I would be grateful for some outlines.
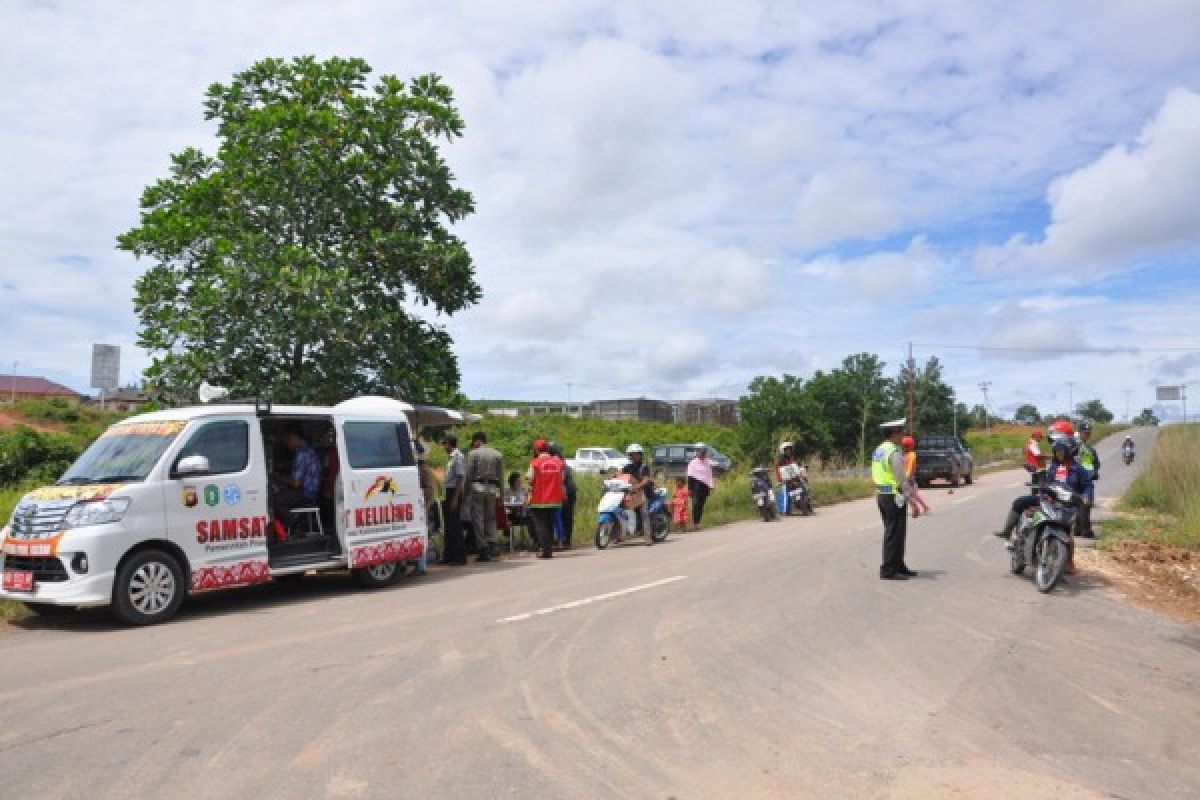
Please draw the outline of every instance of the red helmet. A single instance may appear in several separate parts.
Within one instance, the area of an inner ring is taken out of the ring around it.
[[[546,452],[548,448],[548,444],[546,440],[540,438],[533,441],[533,451],[538,454]]]
[[[905,436],[902,440],[902,445],[905,450],[910,450],[915,449],[915,439],[911,436]]]
[[[1043,434],[1040,429],[1032,432],[1032,438],[1039,440],[1043,438]]]
[[[1075,435],[1075,430],[1069,420],[1061,419],[1052,424],[1049,431],[1059,433],[1065,436],[1072,437]]]

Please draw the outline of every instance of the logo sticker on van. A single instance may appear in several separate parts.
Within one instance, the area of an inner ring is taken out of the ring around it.
[[[224,487],[223,492],[224,501],[229,505],[234,506],[239,504],[242,497],[242,493],[240,487],[235,484],[229,484]]]
[[[189,486],[185,485],[182,489],[182,503],[187,508],[193,508],[197,506],[199,501],[197,491],[195,486]]]
[[[203,494],[206,505],[213,507],[217,506],[220,501],[220,491],[217,485],[213,484],[209,484],[204,487]]]

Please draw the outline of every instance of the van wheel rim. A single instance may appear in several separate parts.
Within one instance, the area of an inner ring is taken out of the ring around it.
[[[162,562],[149,562],[139,566],[130,579],[128,594],[131,604],[139,613],[153,615],[161,612],[168,607],[176,593],[176,579],[171,570]]]
[[[396,567],[394,563],[384,563],[371,566],[367,568],[368,573],[377,580],[386,580],[390,578],[395,571]]]

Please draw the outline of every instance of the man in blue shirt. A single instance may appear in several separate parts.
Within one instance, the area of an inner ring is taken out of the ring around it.
[[[322,468],[319,456],[305,437],[302,426],[298,423],[292,423],[287,427],[286,440],[287,446],[293,455],[292,467],[289,475],[276,490],[274,507],[276,520],[276,532],[280,532],[281,523],[284,527],[289,523],[291,511],[296,508],[317,507],[321,485]]]

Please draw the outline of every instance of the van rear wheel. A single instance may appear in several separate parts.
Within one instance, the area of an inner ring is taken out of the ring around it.
[[[390,585],[400,573],[400,565],[395,562],[388,562],[351,570],[352,577],[359,586],[372,589],[384,588]]]
[[[119,621],[128,625],[142,626],[162,623],[172,618],[181,606],[186,592],[186,586],[182,568],[174,556],[159,550],[145,550],[130,557],[119,567],[114,584],[112,612]]]

